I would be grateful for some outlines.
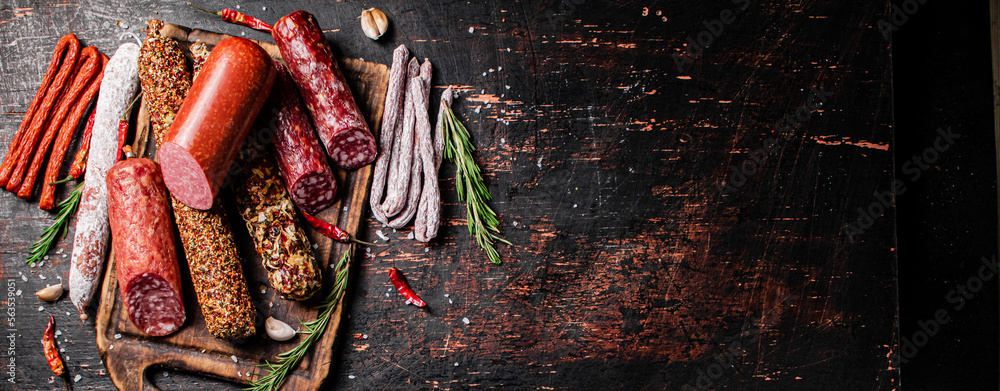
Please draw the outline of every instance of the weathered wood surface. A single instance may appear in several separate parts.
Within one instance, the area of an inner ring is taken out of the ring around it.
[[[851,241],[845,228],[892,186],[891,76],[888,44],[876,26],[889,10],[884,3],[811,1],[790,4],[750,1],[622,3],[570,0],[559,2],[340,3],[240,2],[241,10],[270,21],[300,7],[316,14],[339,55],[388,64],[394,46],[404,42],[418,58],[429,57],[435,64],[433,100],[450,83],[463,92],[454,107],[471,131],[505,235],[516,247],[499,246],[505,264],[494,267],[468,237],[464,223],[465,208],[455,197],[453,164],[442,165],[444,227],[429,247],[406,239],[409,228],[394,232],[369,219],[366,239],[375,240],[380,229],[391,241],[358,258],[343,327],[346,338],[335,346],[330,388],[363,389],[742,389],[890,390],[896,388],[897,369],[889,360],[896,347],[896,290],[893,209],[889,208]],[[224,23],[177,3],[129,1],[112,3],[46,4],[15,2],[0,13],[0,150],[5,150],[39,82],[57,37],[71,31],[110,54],[125,31],[138,35],[147,18],[266,40],[267,35]],[[32,270],[20,262],[51,216],[5,192],[0,196],[2,274],[25,293],[17,298],[17,388],[54,388],[37,348],[37,330],[49,313],[58,318],[71,375],[83,375],[76,388],[110,389],[94,344],[93,324],[74,319],[67,299],[39,310],[32,291],[69,272],[61,255]],[[371,5],[384,10],[393,24],[384,41],[372,42],[362,35],[355,16]],[[400,268],[430,306],[426,312],[404,304],[385,276],[392,265]],[[718,186],[771,137],[777,141],[742,185],[724,195]],[[805,105],[813,88],[823,91],[826,102],[801,112],[808,118],[792,131],[775,131],[775,122]],[[158,385],[167,389],[214,388],[222,384],[172,373],[154,377]],[[706,31],[713,42],[680,71],[672,54],[696,53],[684,43]],[[216,9],[236,5],[211,1],[199,5]],[[64,254],[72,248],[68,240],[58,244]]]

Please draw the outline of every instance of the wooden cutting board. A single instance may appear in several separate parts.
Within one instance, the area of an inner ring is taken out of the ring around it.
[[[332,285],[332,268],[328,267],[331,262],[335,263],[349,246],[337,243],[307,227],[310,239],[317,245],[316,256],[324,268],[324,290],[309,301],[302,303],[283,300],[277,297],[268,286],[265,270],[242,221],[234,208],[231,192],[223,192],[221,196],[227,208],[239,249],[244,261],[243,266],[259,317],[258,335],[241,342],[223,341],[208,333],[193,291],[185,261],[181,262],[187,322],[179,331],[167,337],[151,337],[143,334],[129,321],[123,310],[115,272],[113,254],[109,258],[103,284],[96,324],[98,349],[111,379],[118,388],[124,390],[143,390],[156,389],[146,372],[151,368],[185,371],[245,384],[250,382],[249,374],[260,370],[256,366],[296,346],[304,337],[300,335],[286,342],[277,342],[265,337],[262,320],[272,316],[300,329],[298,320],[309,321],[318,317],[315,307]],[[379,129],[388,78],[388,66],[352,59],[341,59],[340,65],[373,132]],[[357,231],[367,205],[367,196],[371,178],[371,165],[352,172],[337,171],[339,202],[318,215],[325,220],[336,224],[352,234]],[[323,336],[287,378],[283,388],[291,390],[318,390],[327,378],[332,360],[333,344],[337,336],[342,312],[342,298]],[[185,44],[199,41],[213,45],[230,36],[167,24],[160,32]],[[148,137],[148,114],[140,113],[137,138],[140,143]],[[275,45],[264,42],[257,42],[274,57],[280,58]],[[178,241],[178,255],[183,254]]]

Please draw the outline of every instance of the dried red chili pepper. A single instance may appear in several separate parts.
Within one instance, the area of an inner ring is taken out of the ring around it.
[[[214,14],[220,17],[225,21],[235,24],[270,33],[272,28],[272,26],[259,19],[231,9],[225,9],[215,12],[198,7],[190,3],[186,4],[193,8],[209,13]]]
[[[315,217],[304,211],[301,211],[307,222],[322,234],[335,240],[342,243],[348,243],[352,242],[367,245],[375,245],[372,243],[361,241],[350,236],[347,232],[335,225],[326,222]]]
[[[63,378],[69,388],[69,386],[65,376],[65,368],[59,354],[55,339],[55,321],[53,316],[50,316],[50,319],[44,332],[42,340],[43,351],[49,366],[53,373],[58,376]]]
[[[96,110],[93,111],[89,117],[83,136],[80,148],[74,158],[73,162],[70,167],[69,175],[65,178],[55,182],[50,183],[52,184],[59,184],[67,182],[71,180],[77,180],[84,174],[86,166],[92,132],[95,119],[95,114]]]
[[[137,94],[136,96],[125,111],[120,119],[118,130],[118,143],[117,150],[118,152],[116,161],[120,161],[124,156],[123,147],[128,135],[129,125],[129,117],[133,107],[137,101],[141,98],[142,94]]]
[[[389,277],[395,287],[399,292],[402,295],[407,299],[407,303],[412,304],[418,307],[423,307],[427,304],[419,298],[409,285],[399,269],[394,267],[389,270]]]

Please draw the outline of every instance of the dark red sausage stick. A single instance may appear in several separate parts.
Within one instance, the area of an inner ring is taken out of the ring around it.
[[[222,41],[212,50],[164,138],[159,153],[165,183],[173,196],[182,203],[192,208],[206,210],[212,207],[215,198],[239,149],[267,98],[274,83],[276,72],[271,58],[260,46],[245,38],[233,37]]]
[[[348,170],[357,169],[373,162],[377,155],[376,142],[358,106],[321,29],[313,16],[307,12],[299,10],[279,19],[272,30],[272,35],[284,60],[288,63],[290,72],[299,88],[306,106],[311,114],[318,133],[326,148],[328,155],[342,168]]]
[[[290,196],[295,205],[308,212],[316,213],[334,204],[337,187],[336,179],[329,165],[325,154],[303,105],[294,82],[289,75],[285,66],[276,63],[278,76],[269,103],[273,113],[274,145],[279,168]]]
[[[58,134],[62,133],[63,148],[54,147],[61,152],[58,156],[54,156],[49,160],[56,160],[61,163],[75,126],[66,130],[62,125],[74,107],[80,103],[78,101],[93,78],[97,74],[102,70],[102,56],[94,46],[90,46],[81,50],[77,65],[73,72],[74,76],[71,83],[67,85],[55,111],[52,115],[41,140],[29,166],[17,195],[20,199],[27,199],[31,196],[36,181],[43,165],[44,159],[49,156],[49,151]],[[70,133],[70,137],[66,137],[64,133]],[[85,106],[90,102],[81,103]]]
[[[74,34],[67,34],[59,40],[53,53],[51,58],[49,67],[45,74],[41,85],[37,91],[8,149],[7,153],[3,162],[0,166],[0,187],[6,186],[11,174],[17,163],[21,141],[28,128],[31,124],[34,116],[39,106],[42,102],[48,90],[60,67],[60,59],[74,44],[78,51],[80,43]]]
[[[115,164],[108,172],[106,179],[108,190],[108,208],[113,248],[116,255],[116,272],[124,306],[132,323],[145,333],[155,336],[167,335],[179,329],[185,320],[180,273],[174,240],[170,199],[162,180],[161,170],[153,160],[143,158],[133,158]]]

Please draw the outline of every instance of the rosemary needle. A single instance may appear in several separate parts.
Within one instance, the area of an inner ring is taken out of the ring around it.
[[[463,126],[450,108],[442,101],[445,118],[443,122],[445,146],[443,156],[453,161],[456,165],[456,189],[459,199],[466,202],[467,210],[467,225],[471,236],[475,237],[477,244],[487,253],[487,257],[495,264],[501,264],[500,256],[494,246],[495,241],[513,245],[508,241],[499,237],[498,220],[496,213],[491,209],[487,203],[492,198],[484,183],[481,172],[472,155],[472,151],[476,150],[475,146],[471,143],[467,129]]]
[[[350,259],[354,248],[353,243],[345,252],[336,265],[336,273],[333,288],[318,306],[319,312],[317,319],[302,324],[303,330],[298,331],[299,334],[305,334],[306,338],[296,347],[288,351],[279,354],[274,362],[266,362],[256,366],[266,370],[267,374],[262,376],[256,372],[248,375],[259,377],[243,390],[252,391],[271,391],[278,390],[284,382],[286,377],[300,362],[313,344],[321,338],[338,303],[346,290]]]
[[[46,255],[54,242],[61,235],[64,239],[68,232],[67,227],[69,220],[75,213],[79,205],[82,194],[83,180],[74,188],[69,197],[58,205],[59,211],[57,214],[55,223],[45,229],[38,241],[33,244],[30,250],[26,263],[30,265],[34,263]]]

